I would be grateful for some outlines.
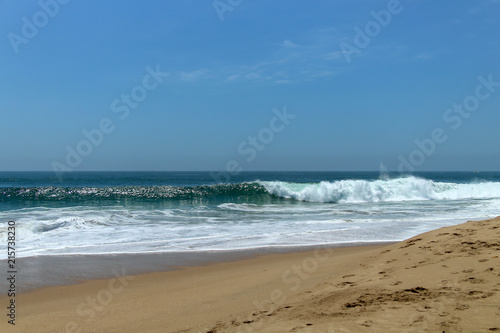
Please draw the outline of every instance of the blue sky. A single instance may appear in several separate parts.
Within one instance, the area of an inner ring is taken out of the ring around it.
[[[0,170],[174,170],[223,170],[232,160],[243,170],[378,170],[381,165],[391,170],[402,168],[418,170],[500,170],[500,87],[490,82],[500,82],[500,0],[460,1],[388,1],[320,0],[307,2],[295,0],[147,1],[28,1],[0,0],[0,71]],[[142,99],[129,109],[126,117],[111,106],[116,99],[123,108],[122,95],[131,95],[133,89]],[[98,130],[103,118],[113,130],[95,136],[93,144],[81,131]],[[467,102],[473,111],[461,113],[448,109]],[[285,109],[293,118],[271,122]],[[151,70],[170,74],[155,81],[150,75]],[[143,79],[154,89],[144,90]],[[478,88],[483,98],[474,97]]]

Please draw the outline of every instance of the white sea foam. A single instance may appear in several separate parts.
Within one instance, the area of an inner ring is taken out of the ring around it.
[[[38,207],[4,211],[0,211],[0,221],[16,220],[16,255],[20,257],[47,255],[126,253],[227,250],[276,246],[293,246],[323,244],[340,244],[362,242],[398,241],[429,230],[470,220],[497,216],[500,205],[500,183],[494,182],[462,183],[435,182],[414,177],[368,181],[352,180],[306,184],[275,182],[259,182],[273,195],[297,200],[280,200],[276,203],[262,203],[230,202],[201,206],[193,205],[164,208],[109,206]],[[0,224],[0,244],[7,244],[7,224]],[[0,253],[0,259],[6,259],[6,250]]]
[[[469,183],[465,184],[437,182],[410,176],[403,178],[370,181],[362,180],[341,180],[333,182],[323,182],[316,184],[304,184],[280,182],[260,182],[271,194],[286,198],[291,198],[302,201],[344,203],[413,201],[424,200],[447,200],[500,198],[500,183],[496,182]]]

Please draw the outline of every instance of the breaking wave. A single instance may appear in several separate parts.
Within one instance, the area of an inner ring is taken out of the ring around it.
[[[401,178],[369,181],[365,180],[343,180],[332,182],[325,181],[314,184],[306,184],[279,182],[261,182],[269,193],[280,197],[291,198],[302,201],[335,203],[340,202],[386,202],[428,200],[446,200],[477,199],[500,198],[500,182],[466,183],[455,183],[437,182],[412,176]]]
[[[341,203],[348,202],[386,202],[428,200],[448,200],[500,198],[500,182],[455,183],[437,182],[430,180],[411,176],[392,179],[366,180],[352,180],[324,181],[317,183],[293,183],[277,181],[260,181],[230,184],[224,184],[187,187],[177,186],[134,186],[100,187],[16,187],[0,189],[0,201],[7,202],[30,202],[34,204],[40,204],[46,202],[73,202],[82,203],[100,201],[136,203],[189,200],[193,201],[244,202],[250,204],[257,204],[270,203],[291,199],[310,202]]]

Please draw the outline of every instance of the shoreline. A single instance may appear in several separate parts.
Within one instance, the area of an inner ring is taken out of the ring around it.
[[[306,251],[255,255],[233,261],[210,263],[163,272],[154,272],[136,275],[117,274],[110,278],[84,281],[78,284],[46,287],[19,294],[16,299],[19,311],[16,326],[8,325],[5,317],[0,323],[1,332],[84,332],[88,331],[111,332],[335,332],[418,332],[426,331],[457,332],[492,331],[500,330],[500,217],[492,219],[468,222],[427,232],[401,242],[383,245],[310,249]],[[1,296],[0,303],[3,307],[8,301],[7,296]]]
[[[229,263],[259,256],[305,252],[317,249],[329,248],[333,249],[347,247],[381,246],[396,243],[392,242],[383,241],[377,242],[313,245],[278,247],[267,247],[247,249],[229,250],[201,251],[171,252],[129,253],[107,254],[73,255],[57,255],[26,257],[17,258],[18,276],[22,279],[17,288],[19,293],[30,292],[41,288],[77,284],[92,280],[96,280],[112,278],[117,273],[131,275],[138,275],[156,272],[167,272],[189,267],[194,267],[220,263]],[[7,289],[0,283],[0,295],[6,295]],[[7,259],[0,260],[0,267],[6,267]]]

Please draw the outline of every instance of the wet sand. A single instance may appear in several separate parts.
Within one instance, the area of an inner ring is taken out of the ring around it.
[[[17,311],[16,326],[8,325],[6,315],[0,323],[0,331],[5,332],[352,332],[475,332],[500,331],[500,218],[470,222],[425,233],[402,242],[387,245],[329,248],[278,254],[254,255],[236,260],[183,268],[172,271],[135,275],[115,269],[111,277],[69,285],[47,287],[19,294],[16,299]],[[9,299],[3,295],[0,300],[3,307],[8,305]]]

